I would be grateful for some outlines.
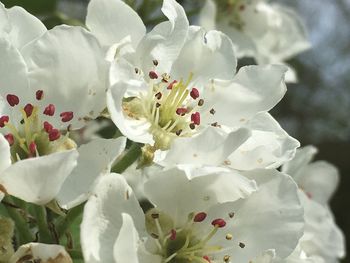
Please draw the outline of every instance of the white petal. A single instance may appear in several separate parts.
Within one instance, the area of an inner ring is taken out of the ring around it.
[[[150,123],[145,120],[137,120],[129,118],[124,112],[122,105],[122,101],[126,93],[130,90],[146,90],[148,89],[145,83],[141,82],[125,82],[121,81],[113,85],[107,93],[107,104],[111,118],[122,134],[131,140],[136,142],[153,144],[153,138],[149,131]]]
[[[269,22],[265,30],[265,35],[259,39],[255,38],[260,53],[257,59],[259,63],[272,63],[286,60],[310,48],[310,43],[307,38],[307,34],[303,23],[297,14],[291,9],[287,7],[276,4],[274,4],[266,8]]]
[[[119,232],[118,237],[114,245],[113,251],[115,262],[120,262],[139,263],[137,252],[140,241],[139,235],[134,225],[133,220],[130,215],[126,214],[127,213],[122,213],[122,225]]]
[[[246,121],[256,115],[256,113],[267,111],[274,107],[282,98],[286,91],[286,86],[284,82],[284,74],[287,68],[277,65],[270,65],[268,66],[248,66],[241,68],[232,82],[214,81],[212,87],[208,87],[205,94],[205,105],[209,105],[217,111],[214,115],[210,114],[207,121],[211,123],[216,122],[231,127],[238,125],[241,126]]]
[[[143,246],[142,242],[139,237],[137,230],[134,225],[132,217],[128,214],[122,213],[123,220],[123,224],[121,228],[116,242],[114,245],[114,258],[116,262],[141,263],[162,263],[162,257],[158,255],[150,254]]]
[[[10,30],[10,23],[9,23],[7,11],[5,7],[1,2],[0,4],[0,35],[1,37],[7,34]]]
[[[37,243],[30,243],[20,246],[15,254],[11,258],[9,263],[15,263],[22,262],[25,257],[26,262],[37,262],[48,263],[52,262],[67,263],[73,263],[73,262],[69,255],[65,250],[63,246],[56,245],[52,245]]]
[[[97,138],[86,144],[81,146],[78,148],[79,156],[77,165],[69,176],[65,181],[59,193],[56,198],[60,206],[65,209],[69,209],[85,201],[91,193],[93,187],[98,177],[110,172],[111,166],[116,159],[123,151],[125,147],[126,141],[126,137],[122,137],[115,139],[105,139]]]
[[[25,104],[29,102],[25,101],[28,99],[30,92],[28,85],[27,72],[27,68],[22,56],[16,48],[6,39],[2,38],[0,41],[0,52],[1,56],[0,63],[0,84],[1,82],[0,90],[0,94],[5,100],[7,94],[13,94],[17,95],[20,99],[20,103]]]
[[[340,176],[337,168],[333,165],[327,162],[323,161],[318,161],[312,163],[308,165],[302,170],[302,174],[296,182],[298,183],[299,187],[309,194],[311,198],[321,204],[326,205],[334,193],[339,183]]]
[[[231,40],[221,32],[212,30],[207,32],[199,27],[191,26],[189,31],[188,38],[172,68],[170,76],[175,79],[188,78],[189,74],[193,72],[193,80],[197,85],[206,84],[211,78],[222,79],[233,79],[236,70],[237,62],[233,46]]]
[[[86,19],[86,25],[99,40],[104,45],[110,46],[121,41],[124,37],[130,36],[133,45],[135,48],[146,32],[146,28],[138,14],[129,6],[121,0],[91,0],[88,6],[88,11]]]
[[[94,191],[85,206],[81,228],[81,241],[85,262],[99,262],[103,263],[108,262],[115,262],[113,256],[114,246],[123,223],[122,213],[128,213],[133,219],[137,230],[143,237],[144,225],[144,215],[140,206],[130,187],[127,184],[125,180],[121,175],[114,174],[102,176]]]
[[[215,25],[216,13],[217,11],[215,3],[211,0],[206,0],[204,5],[201,10],[199,14],[198,23],[199,25],[207,30],[213,30],[215,29]]]
[[[274,249],[277,257],[285,257],[292,253],[303,233],[303,209],[300,203],[297,192],[297,187],[293,180],[288,176],[280,173],[275,170],[257,170],[247,175],[258,183],[258,190],[247,198],[232,202],[215,206],[208,213],[208,222],[216,218],[223,218],[226,222],[226,226],[219,231],[210,242],[211,245],[220,245],[225,248],[218,255],[219,258],[227,254],[232,256],[237,262],[248,262],[258,256],[266,250],[270,249]],[[232,241],[228,241],[225,237],[228,232],[233,235]],[[228,217],[229,213],[235,213],[232,218]],[[240,243],[244,244],[244,248],[238,245]]]
[[[242,128],[227,134],[218,130],[220,128],[208,127],[197,136],[186,138],[176,138],[172,144],[170,149],[166,154],[165,159],[159,163],[165,166],[170,166],[176,164],[188,164],[199,165],[203,164],[208,165],[219,165],[234,151],[243,143],[247,140],[250,135],[249,130]]]
[[[11,30],[9,34],[11,43],[19,49],[20,49],[31,41],[39,37],[46,32],[46,28],[42,22],[37,18],[29,13],[23,8],[18,6],[14,6],[8,10],[9,21],[11,24]]]
[[[130,62],[123,58],[120,58],[113,61],[112,62],[109,77],[110,75],[110,85],[112,86],[118,82],[121,81],[125,81],[127,82],[131,80],[137,80],[142,81],[143,77],[135,72],[135,66],[133,66]],[[130,87],[127,91],[127,95],[131,97],[135,97],[140,95],[139,94],[140,90],[136,89],[131,89],[136,92],[130,94]]]
[[[279,125],[277,121],[268,113],[260,113],[251,120],[247,125],[252,131],[251,137],[229,156],[230,163],[230,167],[240,170],[252,170],[258,168],[276,168],[293,158],[297,147],[301,146],[297,140],[288,135]]]
[[[45,156],[28,159],[23,160],[13,164],[0,175],[0,182],[5,188],[8,193],[23,200],[41,205],[49,203],[59,192],[64,181],[76,165],[77,163],[78,153],[74,150],[61,152]]]
[[[58,116],[62,112],[71,111],[75,114],[73,120],[66,124],[72,124],[74,128],[82,127],[85,123],[85,118],[96,118],[106,106],[105,97],[105,93],[108,86],[108,64],[104,59],[105,54],[98,42],[91,33],[80,27],[58,26],[44,34],[43,36],[25,47],[23,51],[28,67],[30,82],[32,89],[42,89],[44,93],[45,106],[51,103],[55,105],[56,109],[56,124],[51,118],[50,120],[54,126],[62,125]],[[79,103],[76,102],[79,97]]]
[[[184,10],[182,6],[174,0],[164,0],[162,8],[162,11],[169,21],[163,22],[154,27],[155,28],[142,39],[138,48],[137,49],[136,60],[141,62],[141,67],[146,74],[153,66],[152,60],[157,60],[159,63],[156,70],[161,74],[165,73],[169,73],[173,62],[177,57],[186,39],[189,27],[189,23]]]
[[[309,255],[318,255],[326,259],[326,262],[331,262],[331,259],[341,258],[345,256],[345,244],[344,235],[335,223],[332,215],[330,211],[327,207],[323,206],[308,198],[305,194],[301,193],[301,199],[304,207],[305,213],[305,233],[301,241],[301,246],[304,251]]]
[[[236,49],[236,53],[238,58],[247,57],[255,57],[257,53],[257,48],[252,38],[240,31],[231,26],[228,19],[227,20],[223,19],[223,20],[218,22],[217,25],[217,29],[223,32],[228,35],[232,41]]]
[[[214,171],[210,170],[200,176],[195,177],[190,180],[185,172],[176,167],[159,173],[147,181],[145,185],[145,194],[155,206],[168,214],[174,219],[176,224],[180,225],[187,221],[189,213],[193,212],[196,213],[209,210],[208,209],[214,204],[237,200],[237,199],[246,197],[256,190],[255,182],[247,180],[237,172],[233,171]],[[181,188],[181,194],[178,193]]]
[[[297,180],[298,180],[299,174],[302,169],[308,164],[309,164],[314,157],[317,152],[318,152],[317,148],[311,145],[300,148],[300,149],[297,150],[295,155],[293,159],[287,163],[282,166],[282,172],[289,174],[291,176]]]
[[[4,135],[0,134],[0,157],[1,155],[0,162],[0,177],[2,173],[2,172],[11,165],[11,157],[10,146],[8,142],[3,136]]]

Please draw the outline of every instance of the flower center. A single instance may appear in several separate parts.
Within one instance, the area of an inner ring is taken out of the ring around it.
[[[209,263],[213,257],[212,254],[219,252],[222,248],[222,246],[216,245],[210,245],[209,242],[220,230],[226,226],[226,221],[221,218],[216,219],[211,222],[207,233],[199,232],[199,224],[209,224],[205,220],[207,216],[206,212],[192,213],[189,215],[188,220],[182,227],[175,227],[172,219],[166,214],[156,209],[152,209],[146,213],[146,227],[157,247],[157,254],[161,255],[163,259],[162,263],[188,263],[192,262]],[[232,234],[228,234],[225,239],[232,240]]]
[[[13,108],[13,113],[18,110],[19,114],[12,114],[11,119],[10,116],[4,115],[0,117],[0,131],[7,140],[11,147],[11,155],[13,163],[23,159],[45,155],[55,152],[71,149],[76,147],[75,143],[68,138],[69,133],[68,131],[69,125],[66,131],[61,131],[55,128],[47,121],[43,121],[41,120],[43,116],[54,117],[55,113],[55,107],[53,104],[49,104],[43,109],[38,106],[28,103],[23,107],[19,105],[20,99],[17,95],[11,94],[7,94],[6,99],[10,107]],[[68,122],[73,119],[73,112],[62,112],[60,115],[62,122]],[[41,101],[44,94],[42,90],[38,90],[35,95],[37,101]]]
[[[219,12],[227,14],[224,16],[217,16],[219,20],[222,17],[229,18],[229,24],[239,30],[242,30],[244,26],[244,22],[241,17],[241,13],[245,11],[246,9],[246,5],[251,4],[251,1],[243,0],[227,0],[229,1],[216,0],[217,4],[219,11]]]
[[[174,80],[171,81],[169,74],[163,74],[160,78],[155,71],[149,71],[149,90],[138,97],[124,99],[123,104],[124,113],[130,117],[136,119],[145,119],[151,124],[150,129],[154,139],[156,149],[166,150],[170,148],[171,143],[174,138],[181,136],[181,137],[192,136],[201,124],[201,117],[200,108],[204,105],[204,100],[200,97],[200,93],[198,89],[190,86],[192,78],[192,73],[185,82],[182,78],[180,81]]]

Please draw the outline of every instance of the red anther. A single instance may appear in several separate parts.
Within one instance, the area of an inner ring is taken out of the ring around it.
[[[50,133],[53,129],[53,127],[49,122],[45,121],[43,124],[44,130],[48,133]]]
[[[0,117],[0,128],[3,128],[6,124],[7,123],[9,122],[9,116],[4,116]]]
[[[226,225],[226,221],[223,219],[220,218],[213,220],[211,224],[216,227],[216,226],[220,228],[224,227]]]
[[[29,154],[31,157],[36,156],[36,154],[37,146],[35,142],[34,141],[30,143],[29,148]]]
[[[8,142],[11,147],[14,143],[14,138],[13,134],[9,133],[10,134],[4,135],[4,137]]]
[[[73,119],[74,115],[73,112],[69,111],[70,112],[62,112],[60,115],[62,123],[63,122],[68,122]]]
[[[52,104],[50,104],[44,109],[43,114],[44,114],[48,116],[53,116],[55,112],[55,106]]]
[[[210,263],[211,263],[211,261],[209,257],[207,256],[203,256],[203,260],[204,259]]]
[[[194,222],[201,222],[205,220],[207,216],[208,215],[204,212],[200,212],[196,214],[193,219]]]
[[[37,90],[36,93],[36,98],[37,100],[41,100],[43,97],[43,90]]]
[[[175,229],[171,229],[170,235],[171,233],[170,238],[170,240],[175,240],[176,239],[176,235],[177,233]]]
[[[179,81],[175,80],[173,81],[168,85],[167,89],[170,90],[171,90],[176,83],[179,83],[177,82]]]
[[[158,78],[158,74],[154,71],[150,71],[149,73],[149,77],[152,79],[157,79]]]
[[[187,109],[185,108],[179,108],[176,110],[176,114],[181,115],[179,116],[183,116],[187,113]]]
[[[57,129],[53,129],[49,132],[48,136],[50,141],[54,141],[60,138],[61,135],[59,130]]]
[[[196,125],[200,125],[200,113],[198,112],[194,112],[196,113],[191,114],[191,121]]]
[[[198,89],[194,88],[193,87],[190,93],[190,95],[193,99],[197,99],[199,97],[199,93]]]
[[[26,104],[24,108],[24,110],[26,114],[27,117],[30,117],[32,114],[34,107],[33,105],[29,103],[30,104]]]
[[[10,106],[14,107],[14,106],[19,104],[19,97],[15,95],[11,94],[8,94],[7,97],[6,96],[8,102]]]

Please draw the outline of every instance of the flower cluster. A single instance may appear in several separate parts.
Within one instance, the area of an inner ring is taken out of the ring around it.
[[[121,0],[91,0],[88,6],[86,27],[61,25],[49,30],[40,21],[20,7],[6,8],[0,4],[0,197],[6,215],[0,217],[0,262],[73,262],[72,258],[82,258],[89,263],[220,263],[250,263],[335,262],[344,256],[344,237],[334,221],[328,203],[340,180],[336,168],[325,162],[310,162],[317,150],[311,146],[297,149],[301,144],[284,130],[269,112],[283,97],[286,91],[286,79],[293,74],[283,61],[309,47],[302,24],[292,10],[260,0],[206,1],[199,15],[199,26],[190,25],[184,8],[174,0],[164,0],[161,10],[166,19],[151,29],[147,27],[134,9]],[[237,68],[237,58],[253,56],[259,64]],[[102,129],[113,132],[106,135]],[[73,230],[80,230],[74,237]]]

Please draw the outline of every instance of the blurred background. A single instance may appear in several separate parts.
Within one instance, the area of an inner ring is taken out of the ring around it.
[[[296,68],[299,78],[299,83],[290,85],[286,96],[272,112],[286,130],[304,145],[313,144],[319,148],[317,159],[327,160],[339,168],[341,175],[341,184],[331,203],[337,222],[350,240],[350,140],[350,8],[350,0],[327,1],[279,0],[281,2],[294,8],[304,20],[313,48],[288,62]],[[85,17],[88,0],[1,0],[7,6],[20,5],[41,19],[48,28],[64,23],[75,25],[82,25]],[[195,15],[202,0],[184,0],[179,2],[186,6],[190,16]],[[140,14],[149,26],[160,21],[156,11],[153,15]],[[161,0],[146,0],[148,6],[158,5]],[[124,0],[138,6],[140,1],[134,0]],[[350,263],[350,256],[342,261]]]

